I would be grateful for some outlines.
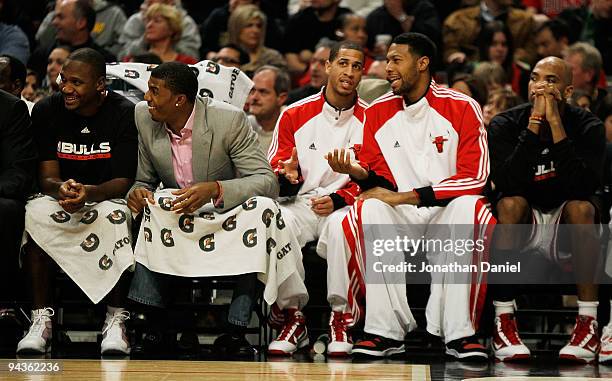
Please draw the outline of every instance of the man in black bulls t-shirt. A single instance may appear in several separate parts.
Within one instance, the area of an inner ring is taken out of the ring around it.
[[[128,207],[113,199],[122,199],[133,182],[137,163],[137,133],[134,122],[134,105],[123,97],[105,88],[105,65],[103,55],[85,47],[72,53],[62,68],[60,92],[38,102],[32,113],[33,127],[39,155],[39,187],[44,196],[30,200],[26,208],[26,230],[30,237],[25,247],[24,262],[30,275],[33,292],[32,324],[28,333],[18,345],[18,352],[47,352],[51,341],[52,292],[51,288],[53,262],[57,263],[96,304],[106,295],[108,310],[103,331],[102,352],[129,353],[129,344],[126,339],[124,321],[129,314],[120,307],[124,301],[116,283],[133,256],[130,245]]]

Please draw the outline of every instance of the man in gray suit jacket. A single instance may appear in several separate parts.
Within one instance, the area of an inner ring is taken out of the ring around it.
[[[145,101],[136,105],[135,118],[139,134],[139,156],[136,180],[128,194],[128,205],[134,213],[147,212],[147,202],[154,206],[153,191],[161,184],[163,188],[178,188],[173,193],[176,197],[168,209],[182,215],[192,213],[211,201],[215,212],[223,213],[238,206],[254,196],[276,198],[279,191],[278,183],[267,161],[259,147],[255,132],[251,129],[244,112],[230,105],[208,98],[196,98],[198,83],[195,75],[187,65],[176,63],[165,63],[152,70]],[[248,325],[252,308],[257,297],[258,283],[256,273],[237,275],[237,282],[228,316],[230,334],[224,335],[218,343],[231,354],[241,354],[251,349],[240,329]],[[152,271],[138,262],[129,296],[133,300],[154,307],[166,307],[169,285],[176,277]],[[153,313],[153,320],[164,321],[162,309],[157,308]],[[160,330],[161,324],[152,329]]]

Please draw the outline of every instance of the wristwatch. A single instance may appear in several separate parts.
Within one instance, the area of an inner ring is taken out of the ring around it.
[[[404,13],[397,18],[397,19],[400,23],[400,24],[405,22],[408,19],[408,15]]]

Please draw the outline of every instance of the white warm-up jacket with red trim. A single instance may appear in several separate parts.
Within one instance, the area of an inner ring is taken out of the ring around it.
[[[364,112],[367,105],[359,98],[353,107],[345,110],[338,110],[325,101],[325,87],[321,92],[290,105],[282,112],[277,123],[271,145],[268,154],[268,159],[273,169],[278,173],[278,160],[288,160],[291,156],[293,148],[296,147],[301,175],[301,186],[297,195],[330,195],[334,193],[341,197],[345,205],[352,205],[359,192],[359,187],[346,175],[337,173],[332,170],[324,156],[335,149],[350,148],[354,151],[358,151],[361,146],[363,134],[363,122]]]
[[[421,206],[445,205],[453,198],[464,195],[476,195],[481,193],[489,175],[489,160],[486,131],[483,124],[481,110],[478,104],[472,98],[452,90],[440,87],[432,81],[426,95],[412,105],[406,105],[403,98],[390,93],[383,96],[369,106],[365,112],[364,139],[359,158],[361,165],[370,171],[370,177],[382,176],[398,190],[403,192],[415,190],[421,199]],[[377,185],[372,183],[367,186],[360,182],[366,188]]]

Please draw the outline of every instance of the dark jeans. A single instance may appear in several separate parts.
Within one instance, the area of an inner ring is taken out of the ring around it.
[[[154,272],[137,262],[128,297],[136,302],[150,306],[164,308],[172,303],[172,286],[175,281],[182,278]],[[257,299],[261,293],[263,288],[255,273],[250,273],[231,277],[237,281],[233,291],[232,301],[229,309],[228,318],[228,323],[241,327],[247,327],[250,321],[253,308]]]
[[[2,261],[0,268],[0,302],[9,302],[15,300],[17,297],[15,290],[24,288],[17,285],[21,280],[19,277],[19,249],[24,227],[25,205],[23,202],[4,198],[0,198],[0,257]]]

